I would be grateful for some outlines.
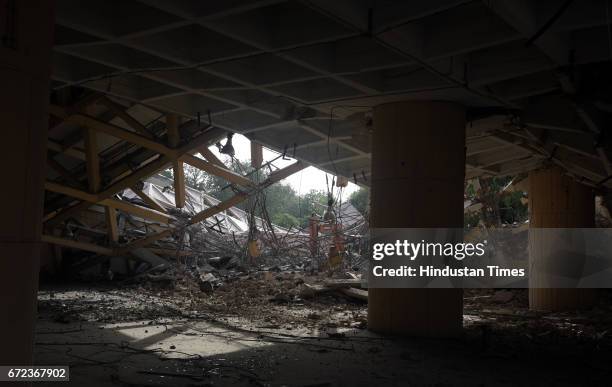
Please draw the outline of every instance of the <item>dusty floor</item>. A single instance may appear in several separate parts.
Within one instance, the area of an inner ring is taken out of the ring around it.
[[[465,291],[464,336],[453,340],[402,339],[377,336],[366,329],[366,305],[331,293],[310,299],[300,299],[298,291],[301,279],[287,275],[283,278],[246,278],[225,286],[212,293],[204,293],[182,283],[169,287],[113,284],[99,285],[46,286],[39,292],[39,319],[36,342],[36,363],[43,365],[71,365],[71,385],[104,386],[277,386],[482,385],[609,385],[612,371],[612,308],[601,306],[588,313],[558,314],[540,314],[526,311],[525,291]]]

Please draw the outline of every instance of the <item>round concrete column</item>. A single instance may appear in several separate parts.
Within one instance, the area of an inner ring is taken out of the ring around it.
[[[465,160],[465,111],[460,105],[444,102],[402,102],[380,105],[375,108],[373,118],[371,206],[371,228],[463,228],[463,203]],[[369,288],[368,327],[374,331],[391,334],[439,337],[453,336],[460,332],[462,325],[463,302],[461,289],[395,289]]]
[[[595,217],[595,204],[594,193],[592,189],[575,181],[564,174],[563,170],[556,166],[529,172],[529,194],[530,228],[589,228],[594,227]],[[596,289],[575,289],[567,288],[561,289],[539,288],[544,283],[533,263],[545,256],[554,255],[555,244],[547,240],[551,235],[531,232],[529,242],[530,278],[529,301],[530,309],[556,311],[571,310],[591,307],[596,300]]]
[[[0,319],[0,365],[26,365],[32,363],[33,335],[35,321],[42,217],[43,208],[46,148],[48,123],[49,83],[51,68],[51,46],[53,39],[53,0],[13,1],[15,9],[8,7],[5,1],[0,8],[0,20],[7,20],[5,34],[0,45],[0,118],[3,128],[3,145],[0,154],[0,164],[4,166],[2,178],[4,184],[0,194],[3,210],[0,226]]]

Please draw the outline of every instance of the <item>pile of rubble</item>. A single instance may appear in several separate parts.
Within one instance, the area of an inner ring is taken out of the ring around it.
[[[62,320],[112,321],[149,318],[153,320],[166,317],[185,318],[201,318],[207,320],[239,319],[251,322],[255,327],[262,328],[291,330],[300,328],[324,330],[339,328],[364,329],[367,325],[367,291],[360,289],[362,279],[355,273],[317,274],[305,271],[303,267],[280,266],[255,268],[247,268],[241,265],[235,257],[213,257],[197,267],[172,264],[165,268],[157,268],[124,280],[120,288],[116,287],[116,281],[97,283],[83,291],[70,302],[51,297],[43,302],[42,307],[55,309]],[[91,307],[94,303],[106,305],[103,314],[98,314]],[[124,309],[129,305],[132,310],[129,314]],[[75,312],[80,316],[71,315],[70,311]]]

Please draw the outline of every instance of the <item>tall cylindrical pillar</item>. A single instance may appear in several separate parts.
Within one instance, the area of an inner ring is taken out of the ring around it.
[[[529,196],[530,228],[594,228],[595,216],[595,204],[594,193],[591,188],[577,182],[565,175],[561,168],[555,166],[529,172]],[[545,278],[541,275],[540,268],[545,268],[539,260],[546,258],[548,263],[555,265],[549,258],[554,255],[559,246],[549,241],[551,234],[530,232],[529,252],[530,274],[529,304],[531,309],[538,310],[560,311],[587,308],[593,305],[596,299],[596,290],[592,289],[552,288],[540,288],[545,282]],[[545,272],[553,272],[555,268],[550,268]]]
[[[3,204],[2,222],[0,222],[0,336],[0,365],[26,365],[32,363],[33,341],[38,283],[39,258],[41,250],[41,230],[44,192],[43,188],[47,138],[49,93],[51,64],[51,50],[54,22],[54,2],[45,0],[3,2],[0,12],[0,20],[4,21],[0,51],[0,116],[3,130],[3,148],[0,154],[0,164],[5,166],[2,177],[5,184],[0,193],[0,199]]]
[[[465,165],[465,111],[460,105],[444,102],[401,102],[381,105],[375,108],[373,118],[374,127],[372,145],[371,224],[372,228],[463,228],[463,200]],[[374,331],[391,334],[439,337],[453,336],[460,332],[462,325],[463,302],[461,289],[395,289],[369,288],[368,322],[369,328]]]

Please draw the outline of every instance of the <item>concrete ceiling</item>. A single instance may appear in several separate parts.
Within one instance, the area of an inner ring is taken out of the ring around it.
[[[158,112],[173,112],[193,120],[210,112],[214,126],[242,134],[271,148],[283,151],[328,171],[368,184],[370,150],[371,108],[379,103],[413,99],[453,100],[467,106],[470,120],[467,126],[467,177],[513,174],[533,169],[547,162],[557,163],[588,184],[612,187],[606,132],[612,109],[610,47],[606,1],[575,1],[564,10],[565,0],[523,1],[488,1],[442,0],[420,1],[365,0],[263,1],[235,0],[213,1],[185,0],[58,0],[52,88],[57,94],[80,87],[101,92],[130,107],[130,113],[145,123],[155,119]],[[561,14],[548,28],[543,28],[555,14]],[[51,132],[62,142],[64,134]]]

